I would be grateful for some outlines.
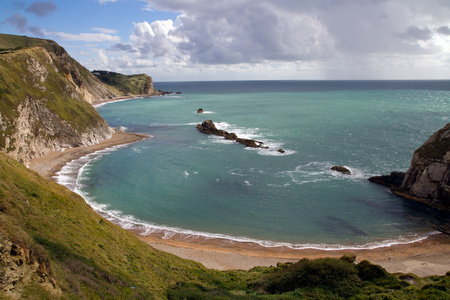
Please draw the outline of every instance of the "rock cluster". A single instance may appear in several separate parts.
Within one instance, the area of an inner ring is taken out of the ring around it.
[[[263,142],[262,142],[250,139],[244,139],[240,138],[234,133],[230,133],[226,131],[217,129],[213,121],[209,120],[206,120],[200,124],[197,124],[196,128],[201,132],[207,134],[211,134],[219,136],[223,136],[224,138],[229,140],[233,140],[239,143],[243,144],[248,147],[257,148],[269,148],[265,146],[264,147]]]
[[[391,188],[393,192],[402,197],[425,202],[435,207],[447,210],[450,210],[450,122],[446,126],[435,133],[419,148],[414,153],[410,167],[406,173],[398,172],[393,172],[389,175],[378,176],[369,178],[369,181],[385,185]]]

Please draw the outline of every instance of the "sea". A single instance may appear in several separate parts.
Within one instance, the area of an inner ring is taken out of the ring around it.
[[[284,247],[295,249],[367,249],[417,242],[439,232],[434,229],[449,221],[422,204],[405,200],[394,195],[386,188],[367,181],[369,177],[408,169],[414,151],[426,141],[429,136],[450,122],[450,81],[437,81],[216,81],[194,82],[155,82],[154,88],[174,92],[165,96],[136,98],[108,103],[96,107],[101,116],[113,127],[123,127],[127,131],[150,135],[149,139],[100,151],[70,162],[58,173],[56,180],[79,194],[101,215],[122,227],[142,234],[185,240],[214,240],[226,243],[243,243],[267,248]],[[239,137],[261,141],[269,148],[249,148],[239,143],[199,132],[195,126],[208,118],[219,128],[235,134]],[[330,170],[335,165],[345,166],[352,172],[350,176]],[[204,113],[196,113],[200,107]]]

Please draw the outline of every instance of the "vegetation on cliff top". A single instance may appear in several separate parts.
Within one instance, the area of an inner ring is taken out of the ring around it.
[[[104,83],[111,86],[115,87],[125,95],[152,95],[156,93],[155,89],[153,87],[153,82],[151,77],[145,74],[124,75],[119,73],[112,72],[106,71],[94,70],[92,73]]]
[[[17,291],[24,298],[130,299],[166,298],[173,299],[254,299],[258,298],[291,299],[302,297],[310,299],[342,299],[346,298],[363,299],[375,298],[396,299],[426,298],[443,299],[450,297],[450,276],[435,276],[420,278],[413,275],[391,275],[380,267],[364,261],[356,265],[352,256],[335,259],[302,260],[295,264],[281,264],[275,267],[258,267],[248,271],[221,271],[209,270],[197,263],[179,258],[173,255],[156,250],[139,240],[135,236],[104,219],[90,208],[80,196],[53,182],[48,181],[7,156],[0,154],[0,239],[11,241],[15,248],[28,252],[28,261],[21,261],[22,266],[36,261],[40,264],[33,282],[16,281],[10,290],[5,290],[9,277],[4,275],[0,288],[5,296]],[[14,251],[6,252],[1,248],[0,274],[6,274],[4,262],[7,255],[12,255]],[[50,281],[52,287],[44,286]],[[404,280],[413,281],[412,285]]]

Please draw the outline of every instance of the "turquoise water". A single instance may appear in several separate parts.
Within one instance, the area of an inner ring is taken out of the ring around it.
[[[60,174],[59,181],[81,194],[97,211],[125,228],[139,229],[145,234],[159,232],[168,237],[176,234],[188,237],[219,238],[226,240],[248,241],[267,246],[285,245],[294,248],[366,248],[421,239],[434,231],[429,224],[437,221],[421,214],[421,207],[390,194],[388,190],[365,180],[370,176],[390,173],[395,170],[407,170],[414,151],[433,133],[450,121],[450,81],[410,82],[338,82],[270,81],[266,82],[220,82],[154,83],[157,89],[184,92],[180,95],[135,99],[107,104],[96,108],[112,127],[123,126],[129,131],[152,135],[151,139],[94,154],[71,163]],[[198,132],[194,126],[206,119],[212,119],[218,128],[234,132],[240,137],[263,141],[270,149],[249,149],[240,144]],[[333,165],[344,165],[354,173],[349,176],[331,171]],[[205,114],[196,114],[197,108],[204,108]],[[277,152],[279,148],[286,150],[284,154]]]

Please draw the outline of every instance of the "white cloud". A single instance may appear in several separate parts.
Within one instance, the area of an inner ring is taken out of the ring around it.
[[[306,73],[315,78],[363,78],[389,76],[393,78],[418,77],[424,70],[435,69],[444,74],[444,70],[450,71],[450,31],[449,27],[450,1],[436,0],[361,0],[357,1],[345,0],[261,0],[257,1],[251,0],[146,0],[145,10],[170,11],[180,13],[176,20],[164,20],[134,23],[134,29],[127,42],[116,44],[110,49],[127,53],[136,59],[153,59],[152,67],[170,66],[185,74],[197,74],[195,70],[201,70],[205,74],[213,73],[232,74],[248,74],[253,78],[266,74],[283,78],[303,77]],[[138,60],[132,66],[138,68]]]
[[[117,30],[113,29],[103,28],[99,27],[96,27],[92,28],[92,30],[107,34],[116,34],[117,32]]]
[[[120,38],[121,37],[110,34],[102,33],[84,33],[74,34],[70,33],[60,32],[45,31],[45,34],[48,35],[56,37],[61,40],[66,41],[73,41],[96,42],[120,42]]]
[[[104,4],[110,2],[115,2],[118,0],[95,0],[101,4]]]

